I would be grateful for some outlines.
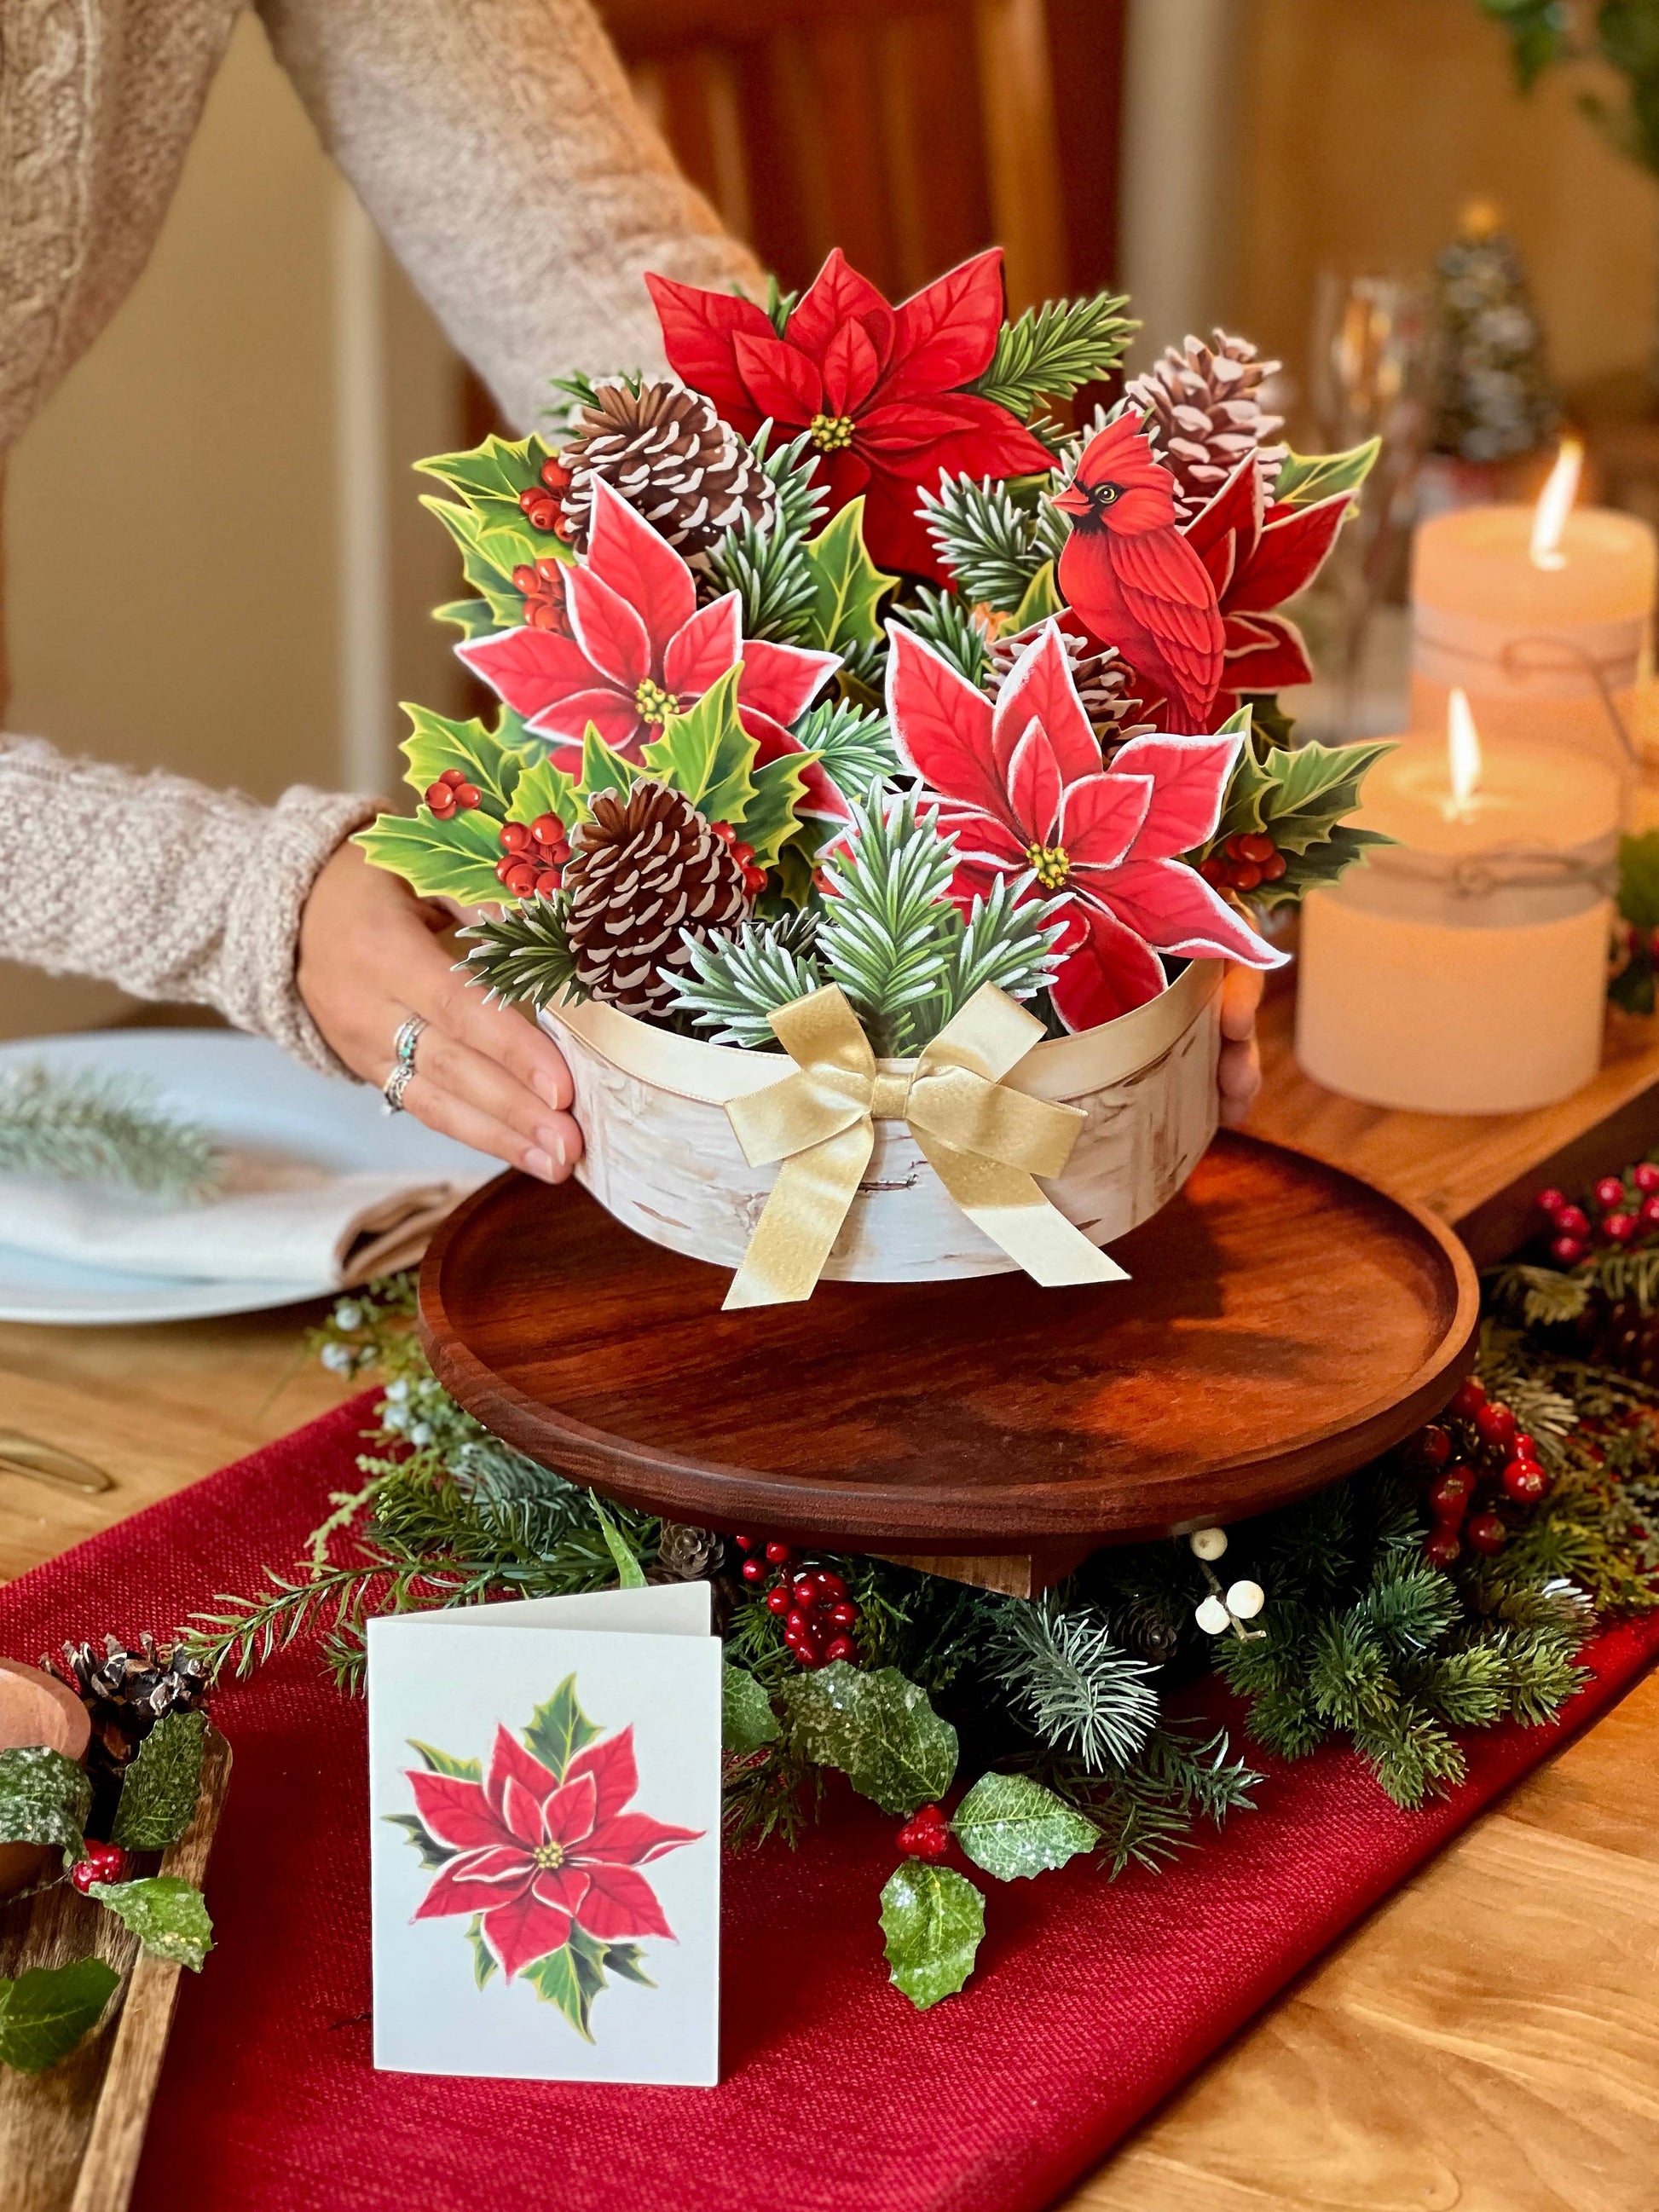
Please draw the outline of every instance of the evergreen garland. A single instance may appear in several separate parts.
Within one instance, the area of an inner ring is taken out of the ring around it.
[[[43,1174],[64,1181],[105,1183],[176,1200],[210,1196],[222,1180],[223,1161],[208,1131],[161,1109],[155,1087],[143,1078],[95,1071],[69,1072],[40,1060],[0,1071],[0,1172]]]

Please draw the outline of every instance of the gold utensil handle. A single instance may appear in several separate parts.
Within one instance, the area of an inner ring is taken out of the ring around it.
[[[0,1474],[21,1475],[60,1487],[92,1494],[106,1492],[116,1486],[112,1476],[84,1459],[43,1440],[14,1431],[0,1429]]]

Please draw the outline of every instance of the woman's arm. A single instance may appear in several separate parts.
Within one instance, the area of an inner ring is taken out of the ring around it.
[[[263,21],[323,140],[462,353],[483,376],[512,422],[532,428],[549,403],[547,379],[578,367],[592,374],[661,364],[660,339],[641,278],[651,269],[703,287],[763,289],[763,275],[748,251],[722,232],[714,212],[684,179],[641,110],[589,0],[258,0]]]

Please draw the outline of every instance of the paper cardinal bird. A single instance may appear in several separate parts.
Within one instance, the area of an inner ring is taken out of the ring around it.
[[[1097,434],[1085,449],[1072,482],[1054,501],[1073,525],[1057,563],[1060,594],[1097,639],[1115,647],[1140,676],[1168,699],[1175,727],[1206,732],[1221,678],[1224,639],[1214,585],[1198,554],[1176,526],[1172,477],[1154,459],[1139,415],[1122,414]]]

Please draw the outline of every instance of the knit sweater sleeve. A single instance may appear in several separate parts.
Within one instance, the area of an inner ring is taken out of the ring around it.
[[[300,913],[319,870],[343,837],[376,812],[375,800],[295,786],[271,807],[164,773],[143,775],[100,763],[67,760],[42,740],[0,736],[0,956],[53,971],[111,980],[137,997],[214,1006],[238,1027],[269,1036],[307,1064],[329,1073],[346,1073],[313,1023],[295,989],[295,959]],[[89,875],[73,865],[91,821],[97,823],[98,863]]]
[[[721,232],[715,213],[682,177],[641,109],[588,0],[258,0],[267,32],[323,138],[457,346],[488,382],[509,420],[532,428],[549,403],[547,379],[577,368],[593,373],[662,366],[660,339],[641,276],[647,269],[717,290],[764,283],[752,256]]]

